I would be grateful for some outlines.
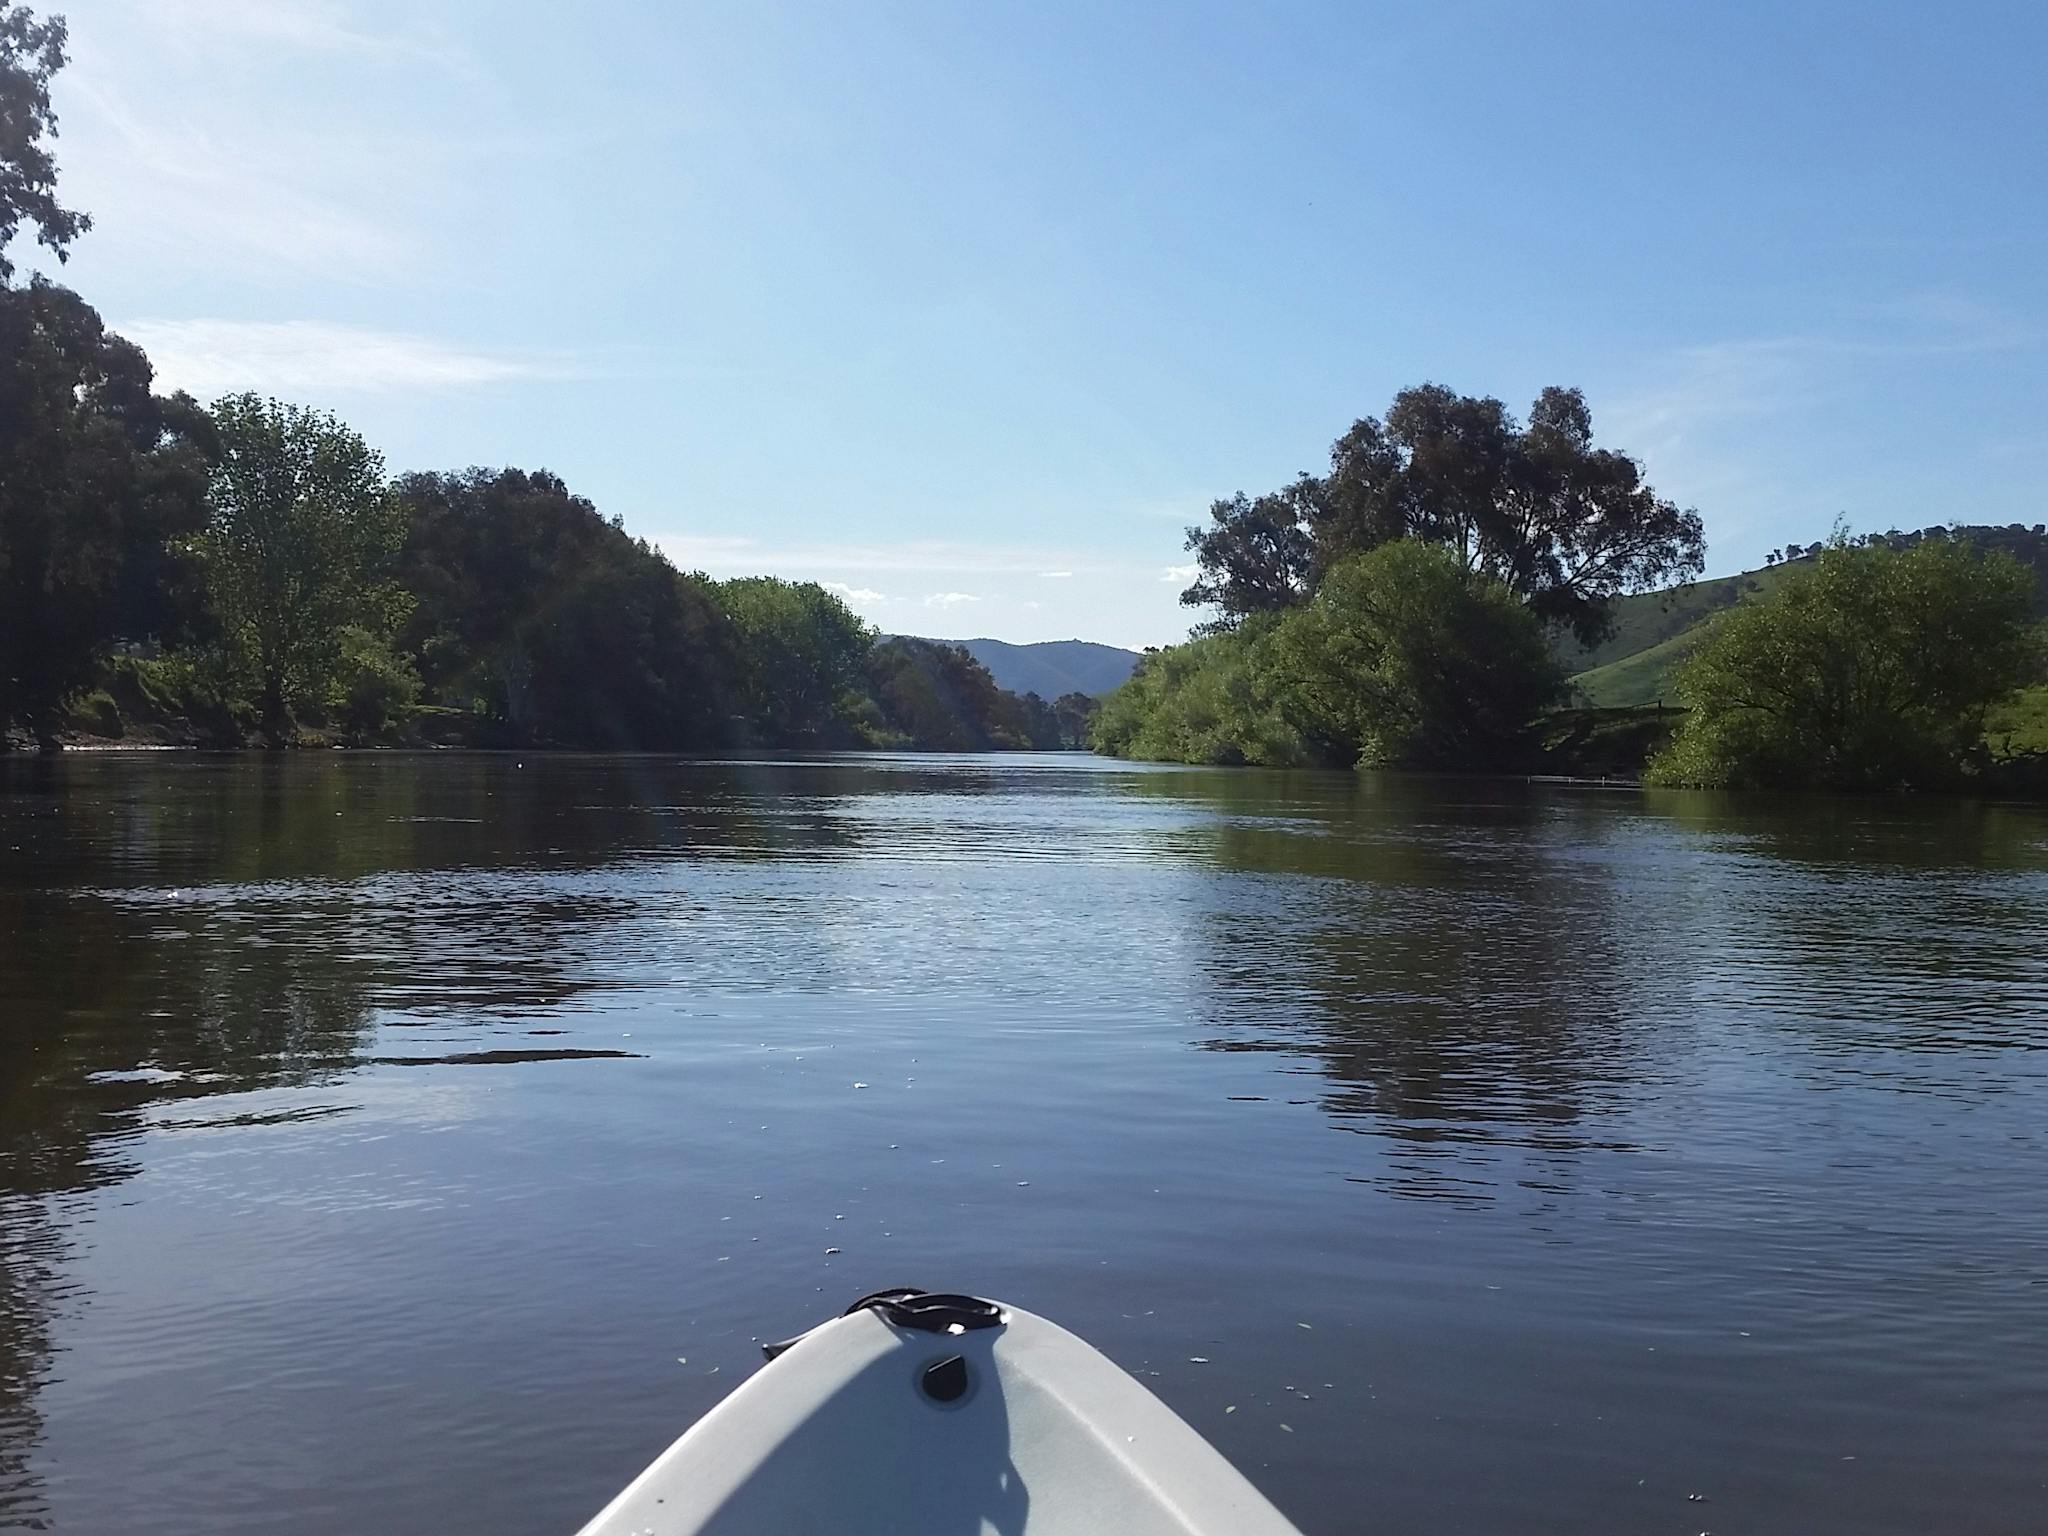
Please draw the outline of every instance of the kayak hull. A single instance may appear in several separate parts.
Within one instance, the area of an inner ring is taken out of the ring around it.
[[[1124,1536],[1299,1536],[1294,1527],[1214,1449],[1145,1388],[1078,1337],[1022,1309],[1004,1308],[1002,1326],[949,1334],[895,1326],[870,1309],[836,1319],[806,1334],[704,1417],[583,1529],[582,1536],[864,1536],[1064,1536],[1103,1532]]]

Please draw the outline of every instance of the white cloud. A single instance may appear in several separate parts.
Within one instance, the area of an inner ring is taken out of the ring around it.
[[[141,319],[114,327],[148,352],[163,390],[186,389],[203,399],[246,389],[295,398],[341,392],[449,390],[527,378],[560,376],[565,370],[510,356],[460,348],[428,337],[370,330],[316,321],[262,321]]]
[[[861,604],[873,604],[886,603],[891,600],[884,594],[871,588],[856,587],[846,583],[833,581],[825,581],[818,584],[825,589],[836,593],[850,603]]]
[[[1057,580],[1071,579],[1074,573],[1070,570],[1051,570],[1039,572],[1040,579]]]
[[[1167,566],[1157,579],[1163,583],[1184,583],[1191,580],[1200,568],[1194,564]]]
[[[867,544],[785,541],[729,532],[660,533],[650,526],[647,536],[680,568],[723,577],[768,574],[794,580],[814,580],[843,596],[869,619],[897,632],[919,632],[904,615],[923,610],[925,634],[962,633],[963,614],[978,614],[972,631],[1022,642],[1080,637],[1105,640],[1104,625],[1143,636],[1145,643],[1178,642],[1185,636],[1191,618],[1177,603],[1177,591],[1153,580],[1161,567],[1147,560],[1077,560],[1073,549],[907,540]],[[706,509],[721,519],[712,527],[733,528],[747,508]],[[1074,580],[1047,585],[1040,572],[1072,568]],[[629,527],[642,528],[642,519],[631,505],[621,507]],[[879,592],[878,607],[865,606],[867,592]]]

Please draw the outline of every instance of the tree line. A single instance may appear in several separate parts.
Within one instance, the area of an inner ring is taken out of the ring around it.
[[[119,732],[125,718],[174,722],[205,743],[427,740],[489,745],[694,750],[754,745],[979,750],[1081,746],[1094,700],[1009,694],[962,648],[905,637],[884,638],[820,585],[762,577],[720,581],[680,569],[549,473],[512,468],[388,476],[380,454],[334,415],[245,393],[203,406],[185,394],[158,395],[148,358],[74,292],[39,275],[18,283],[6,247],[27,230],[61,261],[91,220],[58,201],[49,84],[65,61],[65,24],[18,7],[0,17],[0,262],[0,744],[15,726],[48,745],[72,725]]]
[[[1110,755],[1222,764],[1492,770],[1571,769],[1548,754],[1545,725],[1573,703],[1564,658],[1608,635],[1617,598],[1691,580],[1705,568],[1701,519],[1656,495],[1628,454],[1593,445],[1591,414],[1578,390],[1546,388],[1523,423],[1500,403],[1427,384],[1400,392],[1383,418],[1364,417],[1333,444],[1327,475],[1301,475],[1277,492],[1221,499],[1186,537],[1198,574],[1181,599],[1212,614],[1187,644],[1149,653],[1129,682],[1102,702],[1091,740]],[[1784,547],[1774,588],[1709,619],[1676,676],[1679,706],[1630,738],[1654,750],[1645,771],[1650,782],[1693,787],[2048,790],[2048,661],[2035,568],[2048,566],[2048,540],[2017,525],[2010,529],[1936,527]]]
[[[1215,613],[1189,645],[1150,655],[1129,684],[1104,702],[1093,739],[1107,753],[1223,763],[1494,769],[1525,758],[1535,718],[1563,697],[1564,675],[1545,636],[1559,629],[1590,645],[1608,631],[1615,597],[1699,573],[1705,555],[1700,517],[1658,496],[1629,456],[1594,444],[1591,413],[1579,390],[1546,388],[1523,423],[1497,399],[1461,396],[1437,384],[1402,390],[1383,418],[1364,417],[1332,445],[1327,475],[1303,474],[1278,491],[1215,501],[1207,524],[1187,531],[1198,574],[1181,601]]]
[[[1078,747],[1092,703],[1004,692],[963,648],[907,637],[884,638],[820,585],[759,576],[722,581],[679,569],[548,472],[507,469],[386,476],[379,454],[333,415],[246,394],[207,406],[149,393],[147,361],[70,292],[39,280],[0,292],[0,346],[20,337],[0,384],[0,716],[47,742],[80,717],[177,722],[204,744],[425,741],[488,746],[695,750],[748,746],[989,750]]]

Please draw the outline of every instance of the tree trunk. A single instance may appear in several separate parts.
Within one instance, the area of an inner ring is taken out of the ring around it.
[[[260,701],[261,727],[267,750],[280,750],[289,745],[291,729],[289,711],[285,700],[282,677],[272,674],[265,677]]]
[[[62,745],[46,713],[38,710],[24,718],[24,723],[31,733],[39,751],[45,754],[54,754],[62,751]]]

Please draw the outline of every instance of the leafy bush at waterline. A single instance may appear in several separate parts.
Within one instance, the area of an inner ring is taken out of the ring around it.
[[[1295,766],[1317,760],[1313,752],[1286,720],[1269,683],[1265,652],[1273,625],[1252,620],[1236,630],[1201,636],[1182,645],[1147,653],[1129,680],[1104,699],[1091,725],[1091,744],[1104,754],[1148,760],[1229,765]]]
[[[1983,553],[1957,541],[1927,541],[1903,551],[1877,541],[1856,548],[1841,536],[1810,565],[1793,571],[1773,593],[1720,614],[1677,677],[1677,693],[1689,712],[1671,745],[1651,766],[1653,782],[1708,787],[1803,787],[1880,790],[1949,786],[1987,767],[1986,728],[1992,708],[2041,675],[2043,646],[2031,617],[2033,574],[2004,553]]]
[[[1106,754],[1160,760],[1228,764],[1485,768],[1512,765],[1528,750],[1531,722],[1559,694],[1562,680],[1535,614],[1502,583],[1470,570],[1447,548],[1401,539],[1339,563],[1302,606],[1149,655],[1129,683],[1106,699],[1094,723],[1094,744]]]

